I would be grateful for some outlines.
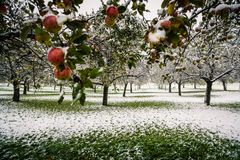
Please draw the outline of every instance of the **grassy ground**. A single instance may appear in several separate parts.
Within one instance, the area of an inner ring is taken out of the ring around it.
[[[53,159],[124,159],[166,159],[176,159],[183,160],[187,159],[220,160],[240,160],[240,142],[238,141],[221,138],[216,135],[205,130],[198,129],[194,130],[180,127],[171,129],[157,126],[145,126],[145,128],[138,128],[131,132],[123,133],[119,131],[112,133],[105,131],[97,131],[83,135],[76,135],[72,137],[67,137],[56,139],[47,136],[43,134],[35,136],[31,135],[26,135],[23,137],[17,138],[11,137],[11,138],[2,136],[0,131],[0,159]],[[72,101],[64,100],[62,104],[58,105],[56,100],[28,99],[30,97],[57,96],[56,92],[47,91],[34,94],[23,95],[21,102],[18,103],[18,107],[30,109],[45,110],[53,112],[77,112],[94,110],[99,111],[101,110],[101,102],[87,102],[84,107],[78,103],[75,105],[71,106]],[[144,102],[127,102],[109,103],[109,107],[126,107],[130,108],[147,107],[169,108],[174,106],[172,103],[168,102],[142,101]],[[240,108],[240,103],[234,103],[230,104],[214,104],[213,107],[236,108]],[[6,103],[12,98],[9,95],[9,99],[0,99]],[[141,98],[141,95],[139,96],[134,96]]]
[[[212,106],[216,107],[227,108],[236,109],[240,109],[240,103],[223,103],[219,104],[213,104]]]
[[[12,138],[1,138],[0,143],[0,159],[63,159],[139,159],[167,159],[165,160],[174,159],[193,159],[216,160],[222,160],[226,159],[236,160],[240,160],[240,142],[223,139],[220,138],[215,135],[205,131],[195,131],[188,129],[179,128],[171,129],[151,127],[143,131],[139,128],[135,132],[127,133],[121,133],[113,134],[102,131],[90,133],[90,134],[61,139],[57,139],[40,137],[28,136],[16,139]]]
[[[19,107],[27,108],[32,109],[46,110],[48,111],[59,112],[61,111],[66,112],[70,112],[74,111],[74,112],[90,110],[92,109],[90,107],[94,105],[97,105],[97,103],[91,102],[86,102],[84,107],[77,103],[75,105],[71,105],[72,101],[66,100],[64,100],[62,104],[58,104],[56,100],[39,100],[34,99],[30,100],[24,100],[18,103]]]
[[[87,101],[84,106],[82,106],[78,103],[71,105],[72,101],[64,100],[62,104],[59,105],[56,100],[40,100],[33,99],[29,100],[22,100],[22,101],[18,103],[18,107],[33,109],[45,110],[50,111],[57,112],[61,111],[68,112],[72,112],[90,111],[97,108],[102,108],[102,107],[101,103],[93,102],[89,102]],[[146,107],[168,108],[173,107],[170,102],[160,102],[148,101],[145,101],[141,102],[123,102],[111,103],[107,106],[103,106],[105,107],[103,108],[116,107],[133,108]]]
[[[109,106],[122,107],[136,108],[141,107],[151,107],[166,108],[172,107],[172,104],[169,102],[164,102],[148,101],[139,101],[137,102],[121,102],[109,104],[111,105]]]

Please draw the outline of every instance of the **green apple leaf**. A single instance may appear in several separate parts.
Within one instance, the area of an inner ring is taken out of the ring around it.
[[[25,39],[29,36],[28,35],[32,28],[32,26],[28,25],[26,26],[21,29],[20,38],[24,40]]]
[[[119,6],[118,9],[119,13],[124,13],[126,11],[126,7],[124,6]]]
[[[93,68],[91,72],[90,70],[90,78],[92,79],[96,78],[101,75],[102,72],[99,71],[99,68]]]
[[[76,37],[73,41],[73,43],[79,44],[85,41],[86,39],[87,41],[88,35],[87,34],[84,34],[80,35],[77,39]]]
[[[169,4],[170,0],[164,0],[161,5],[162,8],[164,8]]]
[[[84,83],[84,86],[87,88],[93,88],[93,84],[91,80],[87,79],[86,79]]]
[[[69,29],[73,31],[77,29],[83,29],[85,26],[87,22],[86,20],[71,20],[73,21],[69,21],[65,22],[66,25]]]
[[[81,45],[77,47],[78,51],[81,55],[89,55],[91,53],[91,49],[88,45],[84,44]]]

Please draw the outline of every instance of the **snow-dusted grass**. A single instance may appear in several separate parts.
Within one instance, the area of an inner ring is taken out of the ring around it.
[[[240,157],[240,143],[236,141],[231,141],[219,138],[218,136],[202,130],[191,130],[187,128],[180,128],[180,127],[172,129],[157,126],[153,126],[150,128],[137,128],[135,132],[121,132],[115,133],[104,131],[98,131],[71,137],[54,139],[50,138],[46,138],[43,134],[41,137],[36,137],[29,135],[19,138],[10,138],[0,139],[0,158],[5,159],[62,159],[66,160],[71,159],[150,159],[193,159],[216,160],[225,159],[238,160]]]
[[[202,88],[196,90],[189,88],[183,89],[183,96],[179,97],[174,88],[172,93],[162,90],[144,88],[133,93],[127,93],[127,97],[122,97],[120,93],[115,93],[110,91],[109,100],[109,106],[102,106],[101,103],[102,98],[100,93],[94,93],[90,90],[87,91],[88,95],[87,99],[86,106],[75,105],[71,107],[71,96],[69,88],[65,88],[66,92],[65,100],[62,105],[58,105],[56,101],[58,97],[58,91],[53,91],[52,88],[45,88],[21,97],[22,101],[19,103],[12,103],[10,93],[7,89],[0,91],[0,159],[25,159],[28,157],[34,159],[71,159],[76,155],[79,159],[109,159],[112,157],[116,159],[127,159],[131,157],[137,159],[152,159],[162,157],[176,159],[239,159],[240,155],[240,94],[237,90],[226,92],[215,90],[212,98],[213,106],[208,107],[203,104],[204,89]]]
[[[114,107],[106,107],[99,105],[91,105],[82,107],[78,106],[77,108],[68,108],[67,102],[64,104],[62,109],[58,109],[58,105],[53,101],[46,101],[50,104],[47,104],[45,100],[46,107],[51,107],[51,109],[44,108],[42,104],[32,101],[33,102],[27,102],[26,106],[23,106],[24,102],[19,104],[6,102],[1,104],[0,113],[0,134],[7,136],[13,136],[20,137],[27,134],[40,134],[45,133],[54,137],[60,137],[83,134],[99,130],[105,130],[113,132],[120,131],[134,131],[134,128],[139,127],[150,126],[153,124],[163,124],[171,128],[180,126],[184,126],[204,128],[217,133],[221,136],[227,138],[240,140],[240,125],[240,110],[232,110],[220,109],[216,107],[212,108],[202,105],[194,106],[194,104],[174,104],[176,105],[165,103],[148,103],[151,107],[144,106],[145,103],[140,103],[132,104],[128,107],[122,107],[126,104],[131,104],[129,103],[115,103]]]
[[[231,108],[240,109],[240,103],[223,103],[219,104],[215,104],[211,106],[218,107],[227,108]]]

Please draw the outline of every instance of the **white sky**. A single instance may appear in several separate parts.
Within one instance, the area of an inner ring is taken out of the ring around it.
[[[146,5],[146,9],[147,9],[151,12],[145,12],[144,15],[145,16],[147,20],[151,20],[155,17],[157,16],[157,10],[161,8],[161,6],[162,0],[148,0],[148,3]],[[93,10],[97,10],[101,5],[101,1],[99,0],[84,0],[84,2],[79,6],[81,6],[80,11],[80,13],[85,14],[86,12],[89,13]],[[102,0],[106,3],[107,0]],[[131,7],[131,3],[129,6]],[[124,0],[120,0],[122,1]]]

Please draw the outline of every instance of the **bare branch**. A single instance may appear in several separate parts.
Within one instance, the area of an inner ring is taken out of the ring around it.
[[[189,20],[191,21],[195,18],[200,14],[204,12],[205,11],[209,10],[210,8],[215,7],[220,3],[218,2],[220,1],[216,0],[213,4],[207,7],[202,9],[203,10],[198,11],[197,13],[192,16],[191,16]]]
[[[95,85],[99,85],[103,86],[103,83],[95,82],[91,82]]]
[[[215,78],[211,80],[211,82],[215,82],[217,80],[230,73],[235,69],[233,68],[230,69],[221,74]]]
[[[115,77],[112,81],[111,79],[110,84],[114,82],[116,80],[123,77],[127,77],[125,78],[132,77],[139,78],[145,75],[122,75],[117,77]]]
[[[132,0],[128,0],[125,5],[126,9],[127,8],[131,1]]]
[[[103,6],[108,6],[102,1],[104,0],[101,0],[101,2]]]
[[[212,81],[207,77],[205,76],[200,76],[200,78],[204,80],[206,82]]]

